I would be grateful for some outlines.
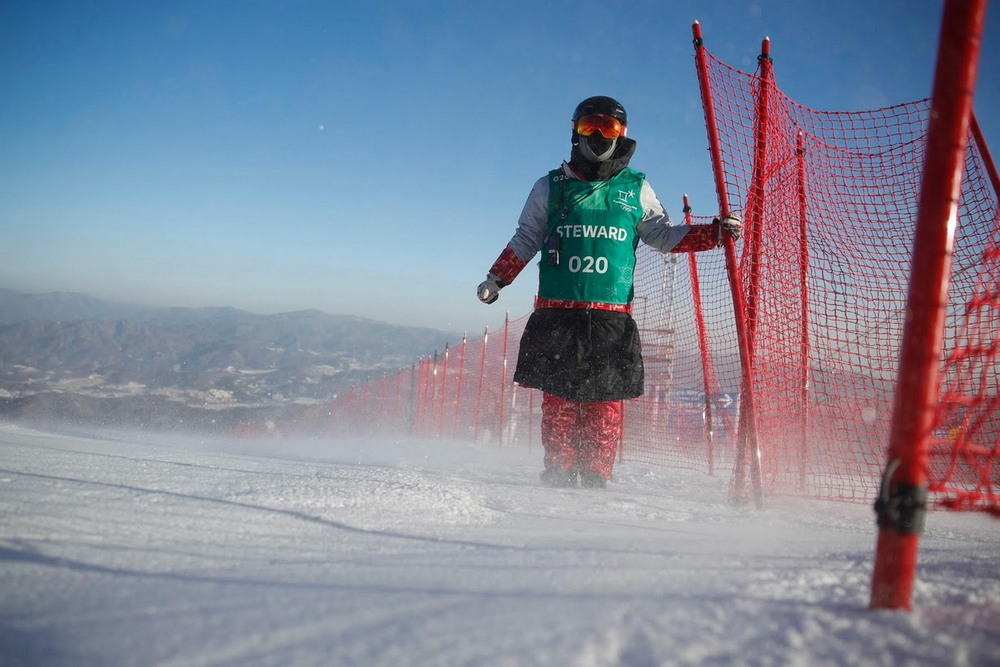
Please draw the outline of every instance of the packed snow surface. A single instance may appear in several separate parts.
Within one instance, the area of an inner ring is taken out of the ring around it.
[[[47,432],[16,425],[0,425],[0,660],[3,664],[90,665],[999,665],[1000,650],[1000,524],[986,516],[933,512],[923,537],[912,613],[867,610],[875,537],[874,515],[868,505],[771,498],[763,511],[728,504],[725,478],[628,463],[619,464],[608,490],[542,488],[538,482],[541,454],[536,448],[404,440],[200,440],[189,435]]]

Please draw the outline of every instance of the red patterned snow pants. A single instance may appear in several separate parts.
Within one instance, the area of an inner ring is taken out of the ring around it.
[[[568,470],[592,470],[610,479],[617,449],[623,426],[623,402],[619,400],[587,402],[578,402],[543,393],[541,430],[544,449],[544,463],[546,468],[560,468]]]

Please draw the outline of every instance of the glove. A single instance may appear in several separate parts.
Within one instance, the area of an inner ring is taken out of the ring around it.
[[[735,241],[740,239],[742,232],[742,222],[739,215],[731,214],[720,219],[716,218],[713,222],[718,224],[719,228],[719,240],[721,246],[723,239],[723,233],[729,236]]]
[[[492,304],[498,299],[500,290],[506,285],[499,277],[491,273],[487,275],[487,279],[479,285],[477,292],[477,296],[483,303]]]

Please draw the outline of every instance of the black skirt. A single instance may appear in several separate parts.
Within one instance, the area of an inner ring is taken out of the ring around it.
[[[514,379],[520,385],[534,388],[566,399],[583,402],[634,398],[642,395],[644,387],[644,372],[638,328],[629,314],[610,311],[587,309],[548,309],[535,310],[529,318],[521,339]]]

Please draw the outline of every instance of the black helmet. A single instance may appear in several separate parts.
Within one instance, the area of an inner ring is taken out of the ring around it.
[[[594,96],[584,100],[577,105],[572,118],[574,122],[584,116],[594,114],[601,114],[610,116],[620,121],[623,125],[627,125],[627,115],[623,106],[616,100],[610,97],[602,96]]]

